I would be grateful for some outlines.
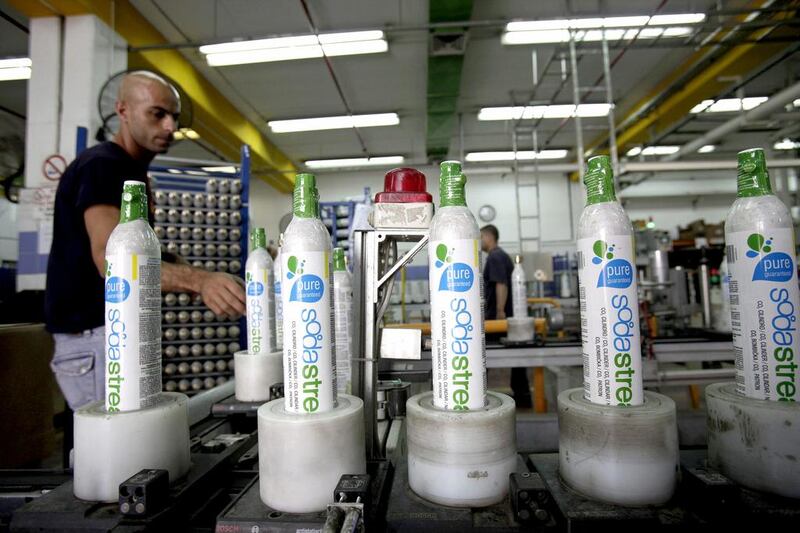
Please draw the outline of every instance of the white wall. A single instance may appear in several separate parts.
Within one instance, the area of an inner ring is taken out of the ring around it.
[[[291,212],[291,195],[280,193],[262,179],[255,176],[251,178],[249,203],[250,227],[258,226],[266,228],[267,242],[274,241],[277,245],[279,232],[279,223],[282,216]]]
[[[668,231],[675,239],[678,234],[677,228],[699,219],[715,224],[724,221],[728,211],[736,196],[736,185],[735,172],[723,171],[708,171],[704,172],[681,172],[659,173],[636,185],[627,188],[619,195],[631,220],[642,219],[647,220],[652,219],[658,229]]]

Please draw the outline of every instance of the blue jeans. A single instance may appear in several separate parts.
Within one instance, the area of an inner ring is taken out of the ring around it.
[[[50,366],[65,398],[71,409],[76,410],[83,405],[95,401],[104,399],[105,341],[105,327],[102,326],[76,334],[53,334],[55,345],[55,351]]]

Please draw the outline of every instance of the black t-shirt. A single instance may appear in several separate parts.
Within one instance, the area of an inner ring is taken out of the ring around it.
[[[56,192],[53,226],[53,238],[48,263],[45,297],[45,318],[48,331],[55,333],[75,333],[104,325],[104,279],[98,271],[92,257],[90,242],[84,219],[84,210],[95,205],[105,205],[120,206],[123,184],[127,179],[147,182],[147,164],[135,160],[120,146],[112,142],[104,142],[82,152],[67,168],[61,178]]]
[[[497,318],[497,302],[496,283],[504,283],[508,290],[508,295],[505,306],[505,310],[506,316],[512,316],[511,276],[514,266],[512,261],[506,252],[498,247],[489,252],[483,271],[485,296],[486,305],[485,316],[487,320]]]

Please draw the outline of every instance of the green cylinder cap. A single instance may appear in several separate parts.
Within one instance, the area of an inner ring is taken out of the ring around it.
[[[453,206],[466,206],[465,191],[466,176],[462,173],[462,167],[460,161],[443,161],[440,166],[440,207]]]
[[[145,183],[138,181],[125,181],[123,185],[123,191],[121,200],[120,219],[120,223],[128,222],[141,219],[147,220],[148,206],[146,187]]]
[[[264,228],[256,227],[258,228],[252,228],[250,232],[250,242],[251,250],[255,250],[261,248],[265,250],[267,246],[266,237],[266,233]]]
[[[346,265],[344,253],[344,249],[340,247],[333,248],[333,265],[334,271],[346,271]]]
[[[593,156],[588,160],[586,172],[584,176],[584,182],[587,193],[587,205],[612,201],[616,200],[614,184],[614,177],[609,156],[605,155]]]
[[[767,195],[772,194],[771,184],[768,172],[764,150],[760,148],[752,148],[738,153],[737,181],[737,197],[747,197]]]
[[[295,185],[293,195],[293,215],[303,218],[313,218],[319,216],[319,206],[318,193],[316,189],[316,180],[314,175],[309,173],[298,173],[295,178]]]

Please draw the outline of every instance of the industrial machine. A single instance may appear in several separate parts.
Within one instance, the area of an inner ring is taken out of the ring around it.
[[[420,328],[387,328],[383,321],[397,273],[427,246],[432,207],[428,201],[376,203],[371,226],[354,227],[355,323],[352,393],[363,400],[367,471],[342,474],[324,511],[293,514],[268,507],[259,495],[256,414],[261,403],[236,400],[232,382],[192,396],[188,404],[192,468],[182,479],[169,480],[164,470],[144,469],[119,485],[119,502],[91,503],[74,497],[72,471],[8,471],[0,473],[0,530],[19,531],[433,531],[578,531],[610,527],[623,530],[691,528],[713,530],[730,525],[757,524],[761,527],[788,527],[800,520],[800,501],[798,497],[733,481],[708,462],[705,449],[707,420],[703,412],[682,413],[672,427],[684,448],[675,464],[681,470],[674,493],[660,504],[629,507],[573,489],[564,480],[559,444],[558,415],[540,402],[536,413],[516,413],[515,465],[509,477],[498,482],[506,496],[492,505],[452,506],[434,502],[411,489],[408,426],[412,416],[409,397],[427,388],[432,370],[430,353]],[[488,368],[528,367],[556,369],[581,366],[580,340],[575,334],[577,306],[573,298],[546,299],[535,297],[532,304],[544,312],[537,326],[537,341],[513,344],[489,343],[486,351]],[[669,339],[648,335],[644,383],[649,387],[676,386],[731,380],[732,367],[712,368],[674,367],[681,363],[729,362],[733,357],[728,338],[695,335]],[[671,258],[658,235],[642,251],[642,286],[649,313],[658,319],[658,332],[676,332],[694,312],[682,268],[669,269]],[[386,193],[410,193],[413,201],[424,191],[424,181],[407,190],[389,189]],[[488,477],[489,462],[467,473],[470,480]],[[711,253],[698,253],[697,271],[717,259]],[[270,398],[282,396],[281,383],[271,383]],[[534,375],[536,389],[545,390],[543,375]],[[800,444],[796,428],[785,437]],[[714,435],[721,434],[722,425],[712,427]],[[442,478],[441,483],[466,483]]]

